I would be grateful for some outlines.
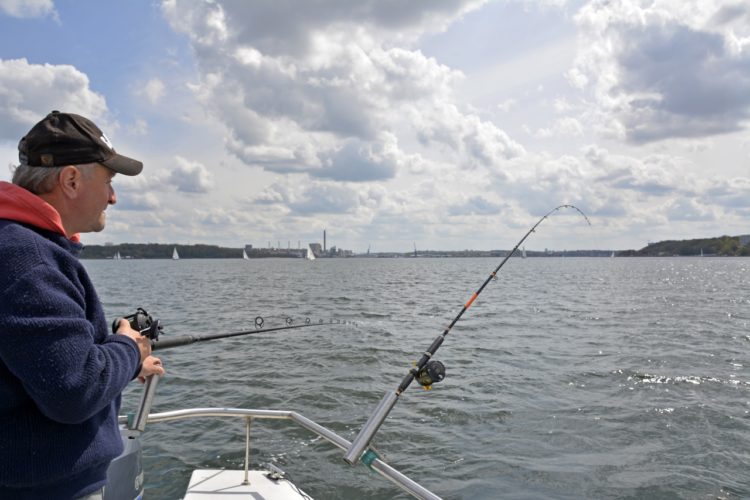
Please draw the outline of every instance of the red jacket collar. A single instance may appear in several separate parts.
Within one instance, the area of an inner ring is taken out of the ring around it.
[[[7,182],[0,181],[0,219],[6,219],[27,224],[46,230],[66,235],[59,213],[54,207],[39,197],[23,188]],[[80,235],[77,233],[68,239],[74,242],[80,242]]]

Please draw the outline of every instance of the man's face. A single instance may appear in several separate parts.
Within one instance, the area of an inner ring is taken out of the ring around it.
[[[81,182],[82,186],[81,195],[78,200],[77,212],[78,216],[78,232],[98,232],[104,229],[106,221],[105,211],[108,205],[116,204],[116,197],[112,184],[112,180],[115,174],[113,171],[97,163],[90,172],[81,176]]]

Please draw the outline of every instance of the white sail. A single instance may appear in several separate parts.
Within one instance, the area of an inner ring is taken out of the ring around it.
[[[243,249],[243,251],[242,256],[243,260],[248,260],[249,258],[247,254],[245,249]]]
[[[310,245],[308,245],[308,247],[306,257],[307,260],[315,260],[315,258],[316,258]]]
[[[527,256],[526,251],[524,246],[522,249],[522,253],[521,257],[525,259]]]
[[[174,247],[172,256],[172,260],[179,260],[179,256],[177,251],[176,248],[177,247]]]
[[[120,260],[121,258],[119,251],[117,251],[113,257],[114,260]]]

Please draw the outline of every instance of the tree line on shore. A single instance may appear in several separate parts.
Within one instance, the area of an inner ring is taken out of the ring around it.
[[[722,236],[714,238],[683,240],[671,240],[652,243],[639,250],[580,250],[540,252],[536,251],[527,251],[528,257],[583,256],[609,256],[613,251],[618,257],[705,256],[750,256],[750,245],[743,245],[737,236]],[[126,243],[114,245],[86,245],[80,255],[84,259],[112,259],[116,254],[125,259],[170,259],[175,247],[181,259],[206,258],[218,258],[237,259],[242,257],[243,248],[231,248],[201,244],[190,245],[149,243],[143,244]],[[506,255],[510,250],[478,251],[466,250],[462,251],[424,251],[418,253],[417,257],[501,257]],[[413,252],[400,253],[374,254],[371,257],[414,257]],[[367,255],[355,255],[355,257],[363,257]]]
[[[739,236],[720,236],[722,237],[700,239],[682,240],[668,240],[650,244],[642,249],[619,252],[618,255],[625,256],[742,256],[750,256],[750,246],[742,244]]]
[[[117,254],[124,259],[171,259],[174,249],[176,248],[180,258],[242,258],[242,248],[230,248],[201,244],[190,245],[149,243],[145,244],[125,243],[114,245],[86,245],[79,256],[83,259],[112,259]]]

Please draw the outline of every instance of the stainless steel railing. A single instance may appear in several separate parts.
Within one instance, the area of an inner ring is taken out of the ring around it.
[[[254,419],[282,419],[291,421],[328,441],[342,450],[348,450],[351,443],[331,430],[293,411],[231,408],[194,408],[149,414],[147,420],[148,424],[196,418],[223,417],[234,417],[246,419],[245,454],[246,458],[245,463],[246,479],[249,461],[250,437],[250,421]],[[440,500],[440,497],[433,493],[395,469],[379,458],[375,458],[370,464],[371,468],[403,490],[418,499],[431,500]],[[120,417],[122,423],[127,423],[127,417]]]

